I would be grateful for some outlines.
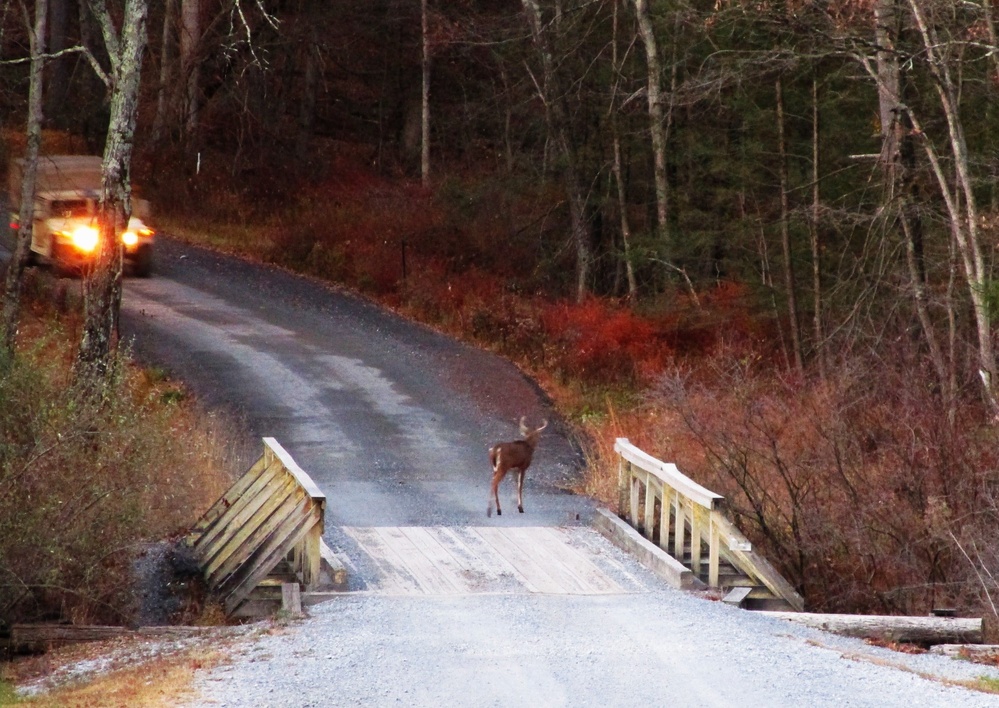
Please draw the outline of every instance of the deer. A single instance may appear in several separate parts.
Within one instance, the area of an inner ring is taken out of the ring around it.
[[[487,517],[491,517],[494,499],[497,516],[502,515],[498,492],[498,486],[510,470],[517,470],[517,492],[518,512],[524,513],[522,494],[525,474],[531,463],[534,452],[537,446],[540,434],[549,424],[546,419],[538,429],[528,428],[525,416],[520,419],[520,432],[524,439],[499,443],[489,448],[489,457],[493,473],[489,503],[487,509]]]

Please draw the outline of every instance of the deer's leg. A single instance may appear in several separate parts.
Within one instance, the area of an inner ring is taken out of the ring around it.
[[[498,492],[498,488],[501,481],[505,475],[505,471],[496,470],[493,476],[489,504],[487,508],[487,517],[491,517],[494,500],[495,502],[497,516],[502,515]]]
[[[523,502],[522,498],[524,481],[526,474],[526,469],[518,469],[517,486],[517,495],[518,509],[519,513],[524,513]]]

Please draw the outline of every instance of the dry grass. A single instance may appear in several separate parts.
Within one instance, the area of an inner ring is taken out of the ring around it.
[[[197,671],[213,668],[229,661],[230,648],[238,638],[226,629],[218,633],[182,642],[156,642],[138,639],[118,640],[75,645],[52,651],[44,655],[19,659],[5,666],[1,678],[13,685],[29,688],[31,693],[22,697],[10,691],[7,699],[22,705],[49,707],[98,708],[114,706],[139,706],[146,707],[173,706],[196,695],[192,685]]]

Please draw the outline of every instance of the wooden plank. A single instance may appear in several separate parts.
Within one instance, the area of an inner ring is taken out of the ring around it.
[[[660,533],[659,546],[668,552],[669,541],[671,526],[671,506],[667,501],[670,492],[663,492],[660,508]]]
[[[706,510],[699,506],[694,506],[691,511],[691,568],[696,576],[700,576],[702,565],[702,548],[703,534],[707,519],[707,514]]]
[[[764,557],[754,551],[742,551],[729,547],[725,554],[737,569],[746,574],[759,579],[774,595],[786,601],[790,606],[799,611],[804,611],[804,599]],[[717,529],[722,536],[730,540],[730,546],[750,543],[734,524],[718,512],[712,512],[712,527]]]
[[[237,484],[241,489],[238,495],[231,496],[228,492],[225,498],[229,506],[218,514],[193,545],[195,555],[200,561],[210,555],[214,546],[234,524],[239,524],[262,503],[261,493],[281,477],[281,465],[273,464],[263,468],[247,486]]]
[[[644,529],[644,535],[651,541],[654,534],[654,515],[655,497],[654,488],[651,481],[651,474],[646,472],[644,482],[645,486],[644,505],[644,517],[643,521]]]
[[[346,567],[335,554],[333,550],[320,537],[320,561],[322,569],[329,577],[332,587],[339,590],[346,590],[348,585],[348,575]]]
[[[294,614],[302,614],[301,588],[299,583],[282,583],[281,587],[282,599],[282,610]]]
[[[472,567],[467,558],[460,557],[452,552],[452,548],[442,544],[437,535],[439,528],[411,527],[401,527],[400,531],[415,545],[426,558],[432,562],[439,573],[455,587],[455,592],[466,594],[482,588],[475,584],[474,580],[481,580],[488,577],[480,568]]]
[[[570,533],[563,528],[539,527],[536,541],[542,549],[546,548],[560,559],[560,563],[570,572],[579,579],[586,594],[622,594],[626,591],[590,559],[588,553],[578,550],[572,543]]]
[[[730,590],[722,600],[725,603],[741,608],[748,597],[753,590],[753,586],[745,586],[743,587],[735,587]]]
[[[696,503],[709,509],[714,509],[721,505],[723,497],[702,486],[680,472],[674,464],[660,461],[631,444],[626,438],[618,438],[615,443],[615,451],[622,457],[643,470],[653,473],[664,483]]]
[[[302,470],[289,453],[274,438],[266,437],[262,439],[265,446],[282,464],[285,470],[295,478],[306,493],[310,495],[315,503],[325,509],[326,499],[325,495],[318,487],[307,473]]]
[[[672,501],[674,512],[674,533],[673,556],[682,562],[684,554],[686,525],[684,498],[679,494],[674,492]]]
[[[575,553],[556,540],[551,538],[548,543],[538,527],[512,527],[505,530],[506,535],[527,557],[545,569],[546,573],[559,585],[561,594],[593,594],[589,585],[571,569],[566,562],[568,556]]]
[[[261,554],[297,527],[303,515],[312,513],[312,502],[310,498],[294,493],[285,498],[280,507],[264,522],[257,525],[248,539],[221,565],[207,578],[209,585],[222,594],[228,594],[226,587],[230,587],[259,563]],[[285,553],[267,568],[260,579],[269,574],[294,544],[289,544]]]
[[[638,522],[639,497],[640,489],[640,482],[637,475],[632,475],[630,483],[630,493],[629,514],[628,519],[633,525],[637,526]]]
[[[224,605],[228,613],[234,611],[253,589],[305,534],[320,518],[320,509],[309,499],[305,499],[293,516],[299,518],[290,528],[286,526],[273,534],[238,570],[227,578],[225,584],[219,586],[220,593],[224,594]]]
[[[720,541],[717,524],[715,523],[716,515],[712,515],[709,527],[709,578],[708,583],[710,587],[718,587],[720,554]]]
[[[627,509],[629,496],[629,483],[631,472],[631,464],[619,456],[618,467],[618,513],[623,516],[627,513]]]
[[[393,547],[405,566],[413,576],[425,594],[443,595],[460,593],[465,587],[464,583],[443,570],[436,565],[433,557],[428,557],[419,546],[410,539],[402,529],[395,527],[379,527],[374,530],[389,545]]]
[[[294,560],[293,567],[303,586],[309,590],[316,589],[320,585],[322,568],[320,546],[322,539],[323,525],[321,521],[314,525],[300,543],[292,551],[292,556]]]
[[[522,550],[507,534],[507,529],[492,527],[478,527],[472,530],[478,534],[500,555],[507,559],[511,565],[515,566],[530,582],[533,587],[537,588],[537,592],[549,594],[562,594],[564,590],[558,581],[539,563],[533,558]]]
[[[613,543],[636,557],[647,568],[674,587],[682,589],[701,589],[705,584],[695,577],[692,572],[657,545],[650,543],[626,522],[607,510],[598,508],[593,523],[601,533]]]
[[[492,576],[497,584],[502,583],[505,576],[509,578],[525,591],[532,593],[539,592],[538,588],[516,567],[507,559],[498,553],[477,531],[477,527],[452,528],[440,527],[438,532],[454,541],[455,545],[452,550],[453,555],[466,553],[477,561],[476,565],[469,568],[469,572],[479,575]]]
[[[202,516],[191,530],[191,536],[199,538],[215,520],[225,512],[244,492],[267,467],[265,459],[262,455],[217,501]]]
[[[263,501],[251,517],[246,519],[242,524],[233,527],[228,535],[220,539],[220,544],[213,554],[204,560],[204,570],[206,579],[212,587],[216,582],[218,577],[227,575],[246,558],[271,531],[302,499],[306,499],[291,478],[287,478],[280,487],[272,489],[270,493],[258,495]]]
[[[418,593],[420,589],[415,579],[403,566],[395,551],[383,541],[373,528],[345,527],[342,530],[355,541],[370,558],[380,575],[379,584],[381,592],[388,594],[401,594],[405,595]]]

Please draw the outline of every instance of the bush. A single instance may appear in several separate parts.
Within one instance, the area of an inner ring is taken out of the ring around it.
[[[116,377],[101,397],[83,396],[70,385],[71,348],[68,336],[53,319],[27,326],[30,335],[21,337],[22,350],[14,360],[0,361],[0,624],[35,620],[110,623],[127,622],[134,606],[130,575],[132,558],[143,543],[183,532],[222,492],[231,477],[223,424],[179,404],[176,388],[132,368],[124,358],[118,359]]]
[[[725,496],[741,527],[803,595],[810,608],[817,611],[921,614],[939,606],[981,609],[972,598],[978,585],[971,567],[954,541],[957,535],[986,537],[995,520],[984,515],[983,492],[999,483],[995,431],[976,422],[977,407],[967,401],[953,424],[929,387],[919,385],[920,376],[911,371],[892,371],[872,361],[856,361],[838,368],[826,382],[807,385],[785,380],[746,357],[716,357],[709,376],[675,373],[662,378],[649,398],[659,434],[652,442],[653,454],[678,463],[688,474]]]

